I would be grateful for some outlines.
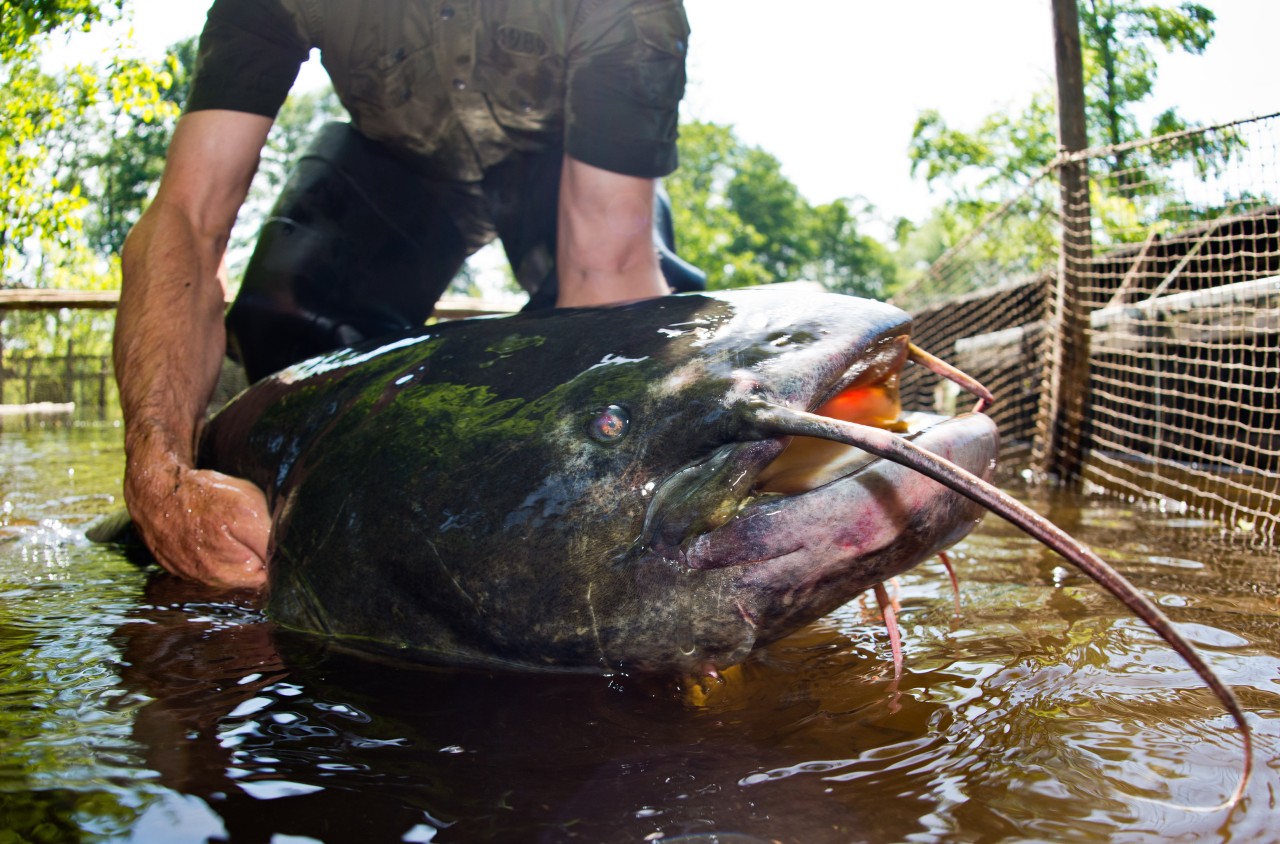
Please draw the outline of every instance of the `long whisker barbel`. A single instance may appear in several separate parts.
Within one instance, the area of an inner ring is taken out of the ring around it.
[[[1246,717],[1236,695],[1215,673],[1174,626],[1169,618],[1115,569],[1056,525],[987,481],[889,431],[870,426],[834,419],[761,401],[748,402],[744,410],[755,432],[764,438],[785,435],[814,437],[845,443],[917,471],[992,511],[1057,552],[1122,602],[1152,628],[1194,670],[1218,698],[1241,730],[1244,754],[1243,771],[1239,783],[1227,802],[1212,809],[1232,807],[1242,799],[1248,784],[1253,762],[1253,741]]]
[[[979,398],[972,412],[981,412],[995,403],[994,395],[983,385],[971,376],[950,364],[928,353],[913,344],[908,344],[908,358],[937,375],[955,383],[967,392]]]

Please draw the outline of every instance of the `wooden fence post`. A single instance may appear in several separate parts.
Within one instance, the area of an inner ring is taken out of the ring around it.
[[[1059,168],[1062,240],[1047,341],[1050,345],[1048,363],[1040,398],[1033,461],[1039,470],[1066,478],[1078,475],[1082,462],[1082,436],[1088,405],[1089,364],[1088,311],[1083,286],[1092,257],[1091,216],[1087,158],[1070,156],[1088,147],[1086,128],[1082,61],[1076,0],[1052,0],[1057,74],[1060,154],[1061,164]]]
[[[106,408],[106,382],[110,356],[100,356],[97,369],[98,379],[98,399],[97,404],[100,417],[105,416]]]
[[[63,396],[62,402],[75,402],[76,398],[75,393],[76,379],[74,349],[74,339],[69,337],[67,341],[67,347],[65,361]]]

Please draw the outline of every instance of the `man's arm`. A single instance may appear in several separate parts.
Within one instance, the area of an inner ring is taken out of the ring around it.
[[[178,121],[157,195],[127,239],[122,255],[123,283],[114,339],[114,363],[125,421],[126,468],[124,494],[131,516],[161,566],[180,576],[224,587],[261,587],[265,582],[265,560],[270,521],[263,492],[247,481],[194,468],[196,437],[218,375],[225,347],[223,255],[236,214],[246,194],[272,121],[265,116],[214,110],[189,113]]]
[[[559,287],[557,306],[576,307],[605,304],[665,295],[670,291],[660,271],[653,235],[655,180],[612,173],[565,155],[561,180],[558,217],[557,264]]]

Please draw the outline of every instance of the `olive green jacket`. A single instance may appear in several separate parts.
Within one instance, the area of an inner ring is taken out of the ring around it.
[[[317,49],[341,100],[361,133],[426,160],[436,176],[471,181],[515,152],[560,148],[587,164],[629,175],[657,178],[674,170],[678,103],[683,94],[689,27],[680,0],[215,0],[202,39],[188,110],[223,108],[275,116],[309,50]]]

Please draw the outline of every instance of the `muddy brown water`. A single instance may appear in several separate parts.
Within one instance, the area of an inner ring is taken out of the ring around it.
[[[898,584],[907,665],[896,684],[875,603],[857,601],[794,637],[764,650],[705,693],[634,677],[567,677],[409,669],[326,652],[311,640],[282,634],[252,608],[219,601],[81,538],[88,521],[119,506],[120,430],[107,423],[37,424],[5,419],[0,450],[0,841],[269,842],[725,842],[1280,841],[1277,789],[1280,758],[1280,558],[1275,554],[1205,540],[1206,525],[1101,498],[1056,491],[1011,489],[1089,544],[1163,606],[1243,701],[1258,744],[1252,783],[1244,803],[1233,811],[1204,811],[1230,794],[1240,773],[1241,745],[1231,721],[1193,673],[1142,625],[1052,554],[992,516],[955,552],[963,605],[957,617],[942,568],[927,563]]]

